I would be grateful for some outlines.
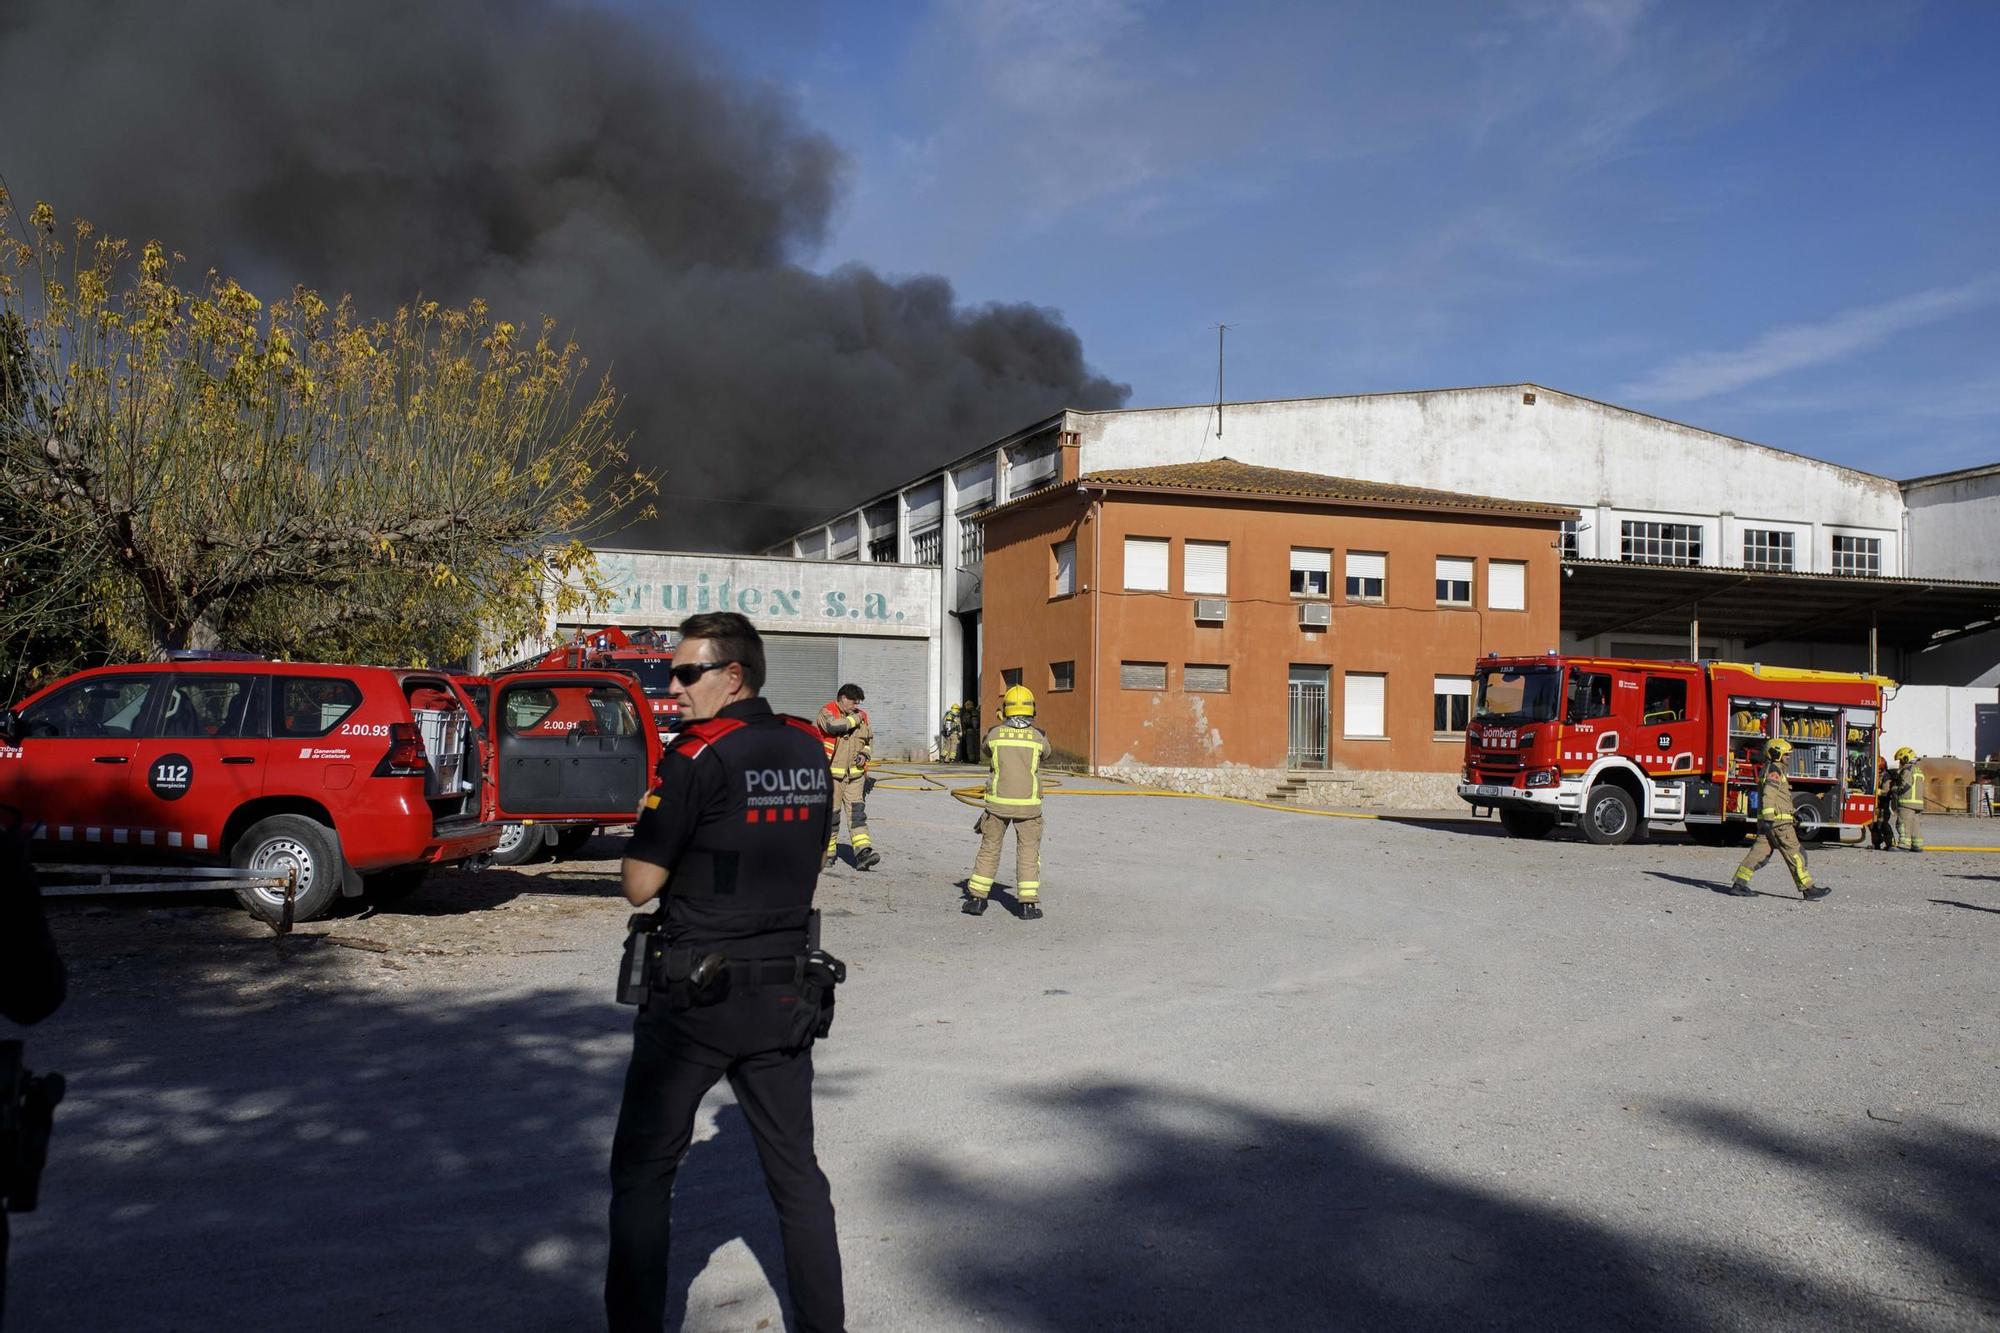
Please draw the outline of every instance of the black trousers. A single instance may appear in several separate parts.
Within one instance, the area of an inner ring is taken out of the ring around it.
[[[605,1294],[609,1328],[657,1333],[663,1327],[668,1286],[672,1191],[679,1166],[690,1145],[697,1106],[718,1080],[727,1076],[753,1137],[780,1224],[789,1293],[797,1328],[812,1333],[837,1333],[845,1326],[842,1276],[830,1187],[813,1154],[811,1049],[787,1053],[780,1049],[799,998],[792,986],[739,987],[721,1004],[675,1013],[662,996],[640,1011],[611,1158],[610,1254]]]

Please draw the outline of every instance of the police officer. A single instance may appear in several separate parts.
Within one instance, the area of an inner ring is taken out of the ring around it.
[[[1923,852],[1920,821],[1925,802],[1925,775],[1913,750],[1907,746],[1899,749],[1894,756],[1898,765],[1892,786],[1895,804],[1895,845],[1896,849]]]
[[[1737,896],[1756,896],[1750,884],[1755,871],[1768,862],[1774,850],[1781,854],[1805,901],[1816,901],[1827,897],[1831,890],[1812,881],[1796,830],[1795,799],[1785,769],[1785,760],[1793,746],[1782,737],[1769,739],[1765,746],[1765,766],[1759,793],[1759,835],[1737,869],[1727,892]]]
[[[1035,724],[1035,699],[1027,686],[1010,686],[1003,698],[1003,720],[984,737],[991,763],[982,816],[978,825],[982,840],[961,910],[976,917],[985,910],[999,865],[1006,833],[1011,827],[1016,838],[1016,898],[1022,920],[1040,919],[1040,849],[1043,830],[1040,767],[1053,750],[1048,737]]]
[[[825,852],[825,866],[831,868],[837,861],[837,840],[842,812],[846,812],[856,869],[869,870],[881,860],[867,827],[865,806],[866,770],[872,756],[872,730],[866,711],[859,706],[866,697],[860,685],[852,683],[840,685],[835,698],[820,709],[818,724],[833,783],[833,810]]]
[[[791,1304],[800,1330],[840,1330],[845,1322],[842,1277],[830,1190],[813,1148],[811,1040],[816,1018],[812,987],[801,984],[820,856],[830,816],[830,786],[818,732],[810,722],[775,714],[758,693],[766,676],[762,640],[748,620],[732,612],[696,615],[683,624],[670,687],[691,721],[661,762],[656,786],[646,799],[622,864],[623,893],[636,906],[666,895],[662,975],[640,1011],[611,1158],[610,1257],[606,1283],[606,1310],[612,1330],[660,1330],[666,1303],[672,1190],[702,1097],[726,1075],[754,1138],[780,1224]]]

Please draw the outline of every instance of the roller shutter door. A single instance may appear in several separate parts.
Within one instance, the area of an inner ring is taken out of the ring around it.
[[[854,682],[866,692],[865,707],[875,736],[874,753],[881,760],[927,756],[934,722],[929,715],[929,645],[927,640],[883,637],[844,637],[837,640],[839,652],[838,679],[826,693],[828,699],[841,682]]]
[[[839,640],[833,636],[768,634],[764,638],[768,676],[762,693],[775,711],[813,719],[824,704],[832,699],[839,684]]]

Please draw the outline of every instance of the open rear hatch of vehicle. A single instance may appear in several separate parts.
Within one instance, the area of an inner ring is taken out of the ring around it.
[[[632,820],[649,786],[660,745],[637,681],[616,672],[534,672],[494,679],[488,725],[500,818],[516,820],[573,820],[618,824]]]

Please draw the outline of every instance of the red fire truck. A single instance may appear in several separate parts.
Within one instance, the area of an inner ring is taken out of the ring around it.
[[[1743,841],[1757,828],[1754,798],[1765,741],[1779,735],[1793,742],[1788,764],[1802,838],[1837,836],[1841,826],[1865,827],[1873,817],[1878,776],[1877,747],[1884,693],[1894,682],[1875,676],[1709,661],[1655,661],[1549,655],[1538,657],[1485,657],[1477,665],[1460,796],[1477,810],[1494,809],[1511,836],[1540,839],[1561,824],[1574,824],[1594,843],[1618,846],[1650,826],[1684,824],[1691,837],[1714,846]]]
[[[621,671],[636,678],[649,702],[657,729],[664,733],[677,731],[681,723],[680,702],[667,691],[673,655],[666,632],[652,629],[626,630],[615,625],[574,631],[570,643],[553,648],[542,655],[500,669],[495,675],[526,670],[585,669]]]

